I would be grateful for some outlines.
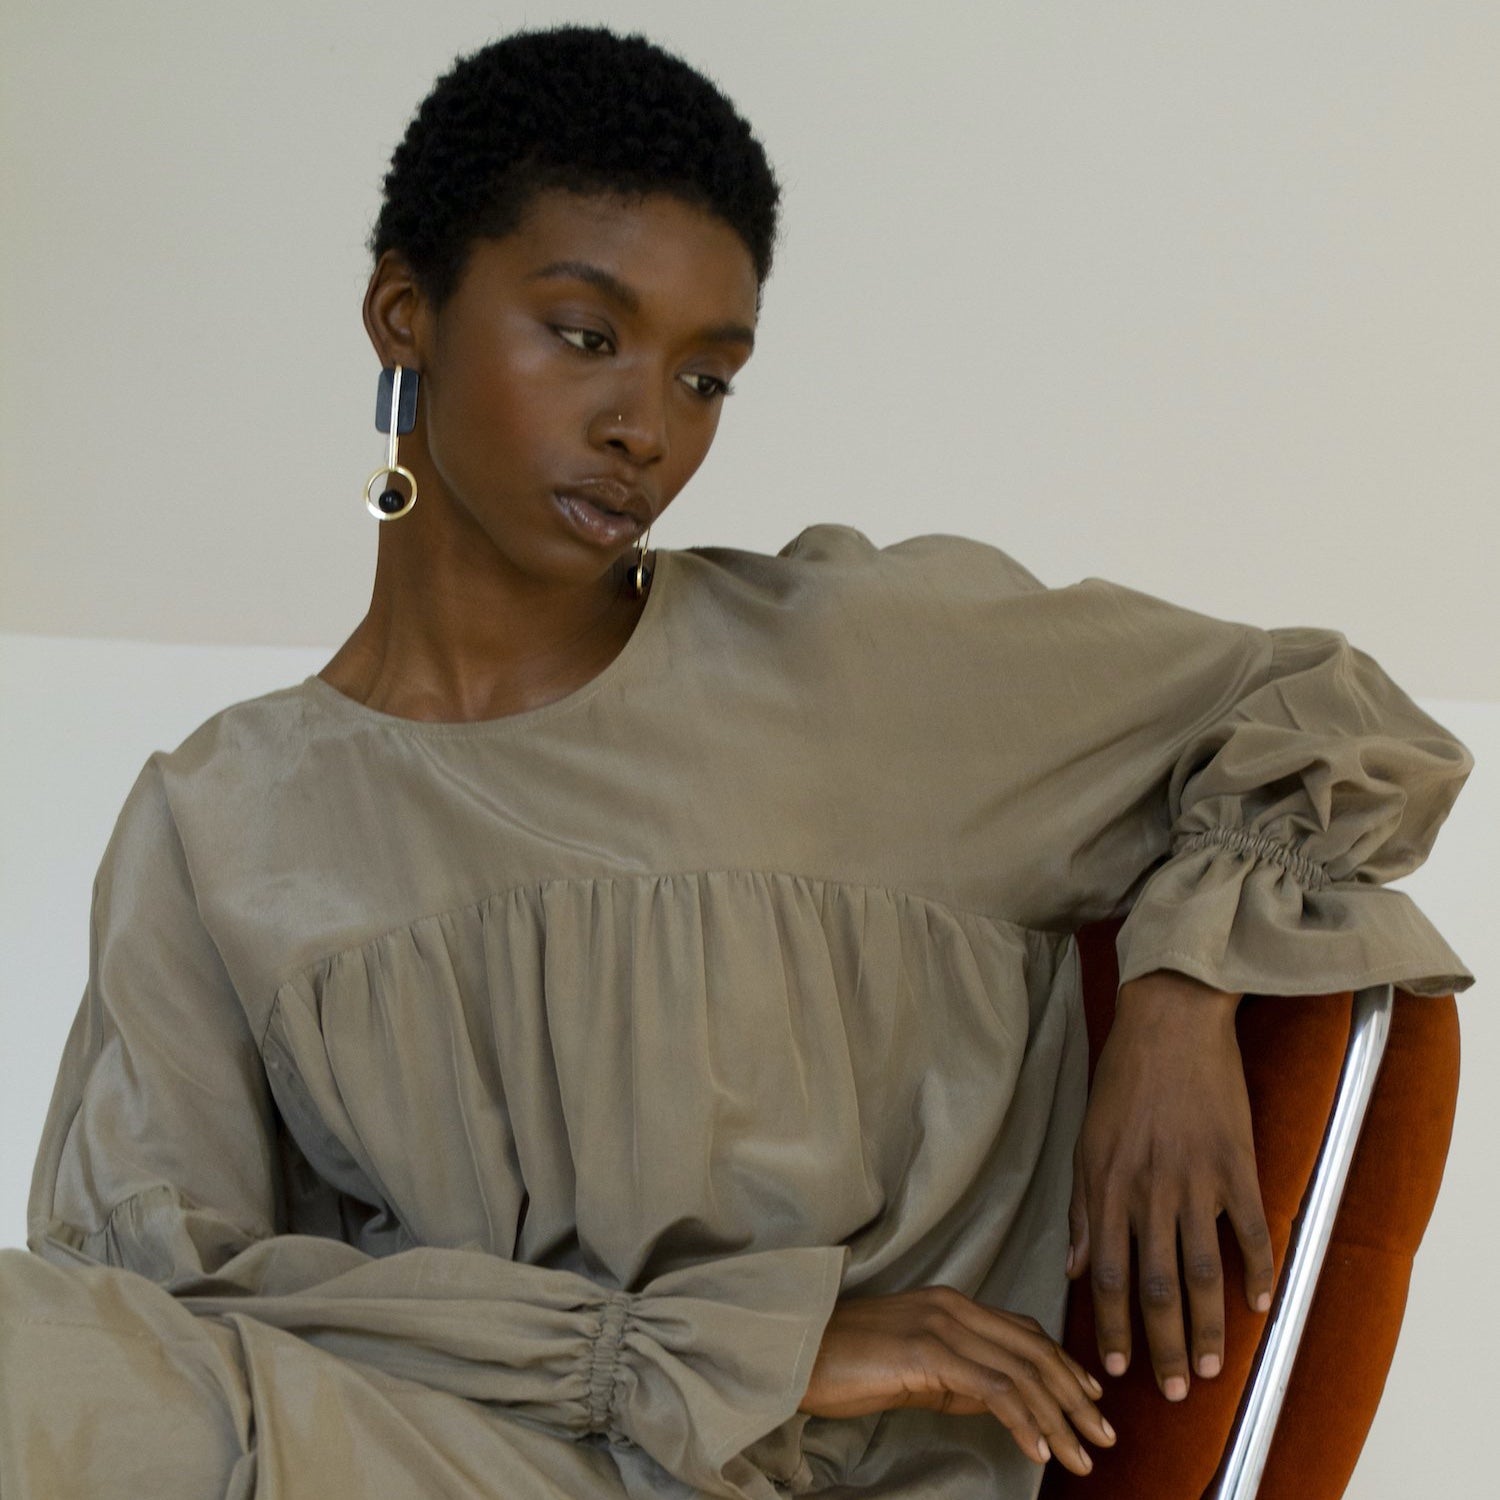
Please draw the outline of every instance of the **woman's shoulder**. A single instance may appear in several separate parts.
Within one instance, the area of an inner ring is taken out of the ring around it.
[[[288,766],[295,764],[298,745],[305,737],[306,683],[296,683],[233,702],[215,710],[176,743],[152,751],[141,766],[120,818],[155,815],[176,822],[181,814],[205,802],[225,808],[234,807],[248,815],[276,792],[276,784],[285,778]]]
[[[893,598],[909,591],[925,596],[936,592],[958,597],[974,591],[987,595],[1037,592],[1045,587],[1025,566],[997,546],[974,537],[944,532],[920,533],[880,546],[864,531],[848,522],[824,521],[806,526],[772,555],[726,546],[700,546],[684,550],[726,575],[750,582],[808,582],[822,592],[867,589]]]
[[[300,716],[301,687],[289,686],[231,703],[213,712],[173,746],[153,750],[144,758],[118,811],[100,872],[160,856],[161,850],[183,850],[190,829],[205,806],[217,810],[222,827],[248,829],[273,798],[288,761],[279,751],[292,743]]]
[[[267,742],[280,742],[300,726],[308,711],[305,680],[232,702],[213,711],[173,747],[156,753],[164,769],[181,772],[204,765],[228,753],[263,748]]]
[[[995,545],[972,536],[943,532],[918,533],[882,546],[875,543],[866,532],[851,524],[831,521],[812,524],[804,528],[781,548],[777,556],[817,562],[832,562],[872,566],[895,564],[935,571],[1007,573],[1018,583],[1034,588],[1043,586],[1021,563]]]

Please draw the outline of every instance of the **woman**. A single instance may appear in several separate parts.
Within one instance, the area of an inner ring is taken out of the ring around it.
[[[1273,1284],[1232,1021],[1242,992],[1291,994],[1389,980],[1426,994],[1466,987],[1471,976],[1407,898],[1377,885],[1419,864],[1470,768],[1468,753],[1336,633],[1234,626],[1095,580],[1051,591],[992,546],[939,534],[877,548],[850,526],[811,525],[772,557],[729,548],[651,549],[649,528],[706,457],[730,383],[750,356],[776,229],[776,181],[748,127],[709,82],[641,38],[573,27],[510,37],[460,62],[425,101],[391,164],[364,310],[396,454],[366,488],[381,536],[371,611],[319,675],[225,710],[140,772],[96,881],[89,988],[68,1044],[37,1163],[29,1255],[0,1257],[0,1493],[8,1495],[634,1497],[682,1494],[1034,1495],[1049,1457],[1081,1474],[1113,1435],[1096,1408],[1102,1385],[1055,1346],[1068,1276],[1092,1275],[1107,1373],[1131,1359],[1125,1271],[1138,1241],[1152,1366],[1168,1400],[1219,1370],[1223,1302],[1214,1220],[1227,1210],[1246,1252],[1250,1304],[1264,1307]],[[1119,1014],[1085,1114],[1074,928],[1125,909]]]

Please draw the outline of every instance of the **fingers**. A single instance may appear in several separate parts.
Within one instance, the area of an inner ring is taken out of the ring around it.
[[[1223,1369],[1224,1350],[1224,1317],[1223,1276],[1217,1229],[1217,1214],[1207,1205],[1199,1204],[1184,1217],[1181,1228],[1182,1264],[1191,1324],[1192,1368],[1200,1377],[1213,1378]]]
[[[980,1304],[970,1304],[979,1319],[992,1318],[1002,1320],[994,1343],[1026,1358],[1042,1383],[1073,1424],[1093,1441],[1107,1445],[1115,1441],[1115,1432],[1094,1403],[1103,1395],[1103,1387],[1097,1379],[1050,1337],[1036,1320],[1021,1315],[989,1309]]]
[[[1177,1255],[1177,1215],[1159,1200],[1153,1202],[1148,1222],[1143,1228],[1140,1244],[1140,1302],[1153,1367],[1159,1388],[1169,1401],[1183,1401],[1188,1391],[1188,1369]]]
[[[1092,1216],[1098,1233],[1090,1264],[1098,1349],[1106,1372],[1113,1376],[1124,1375],[1131,1357],[1131,1327],[1129,1305],[1130,1277],[1130,1230],[1129,1221],[1117,1196],[1106,1200]]]
[[[1110,1445],[1116,1436],[1090,1398],[1103,1393],[1097,1381],[1067,1356],[1034,1320],[970,1304],[945,1321],[938,1335],[966,1367],[951,1377],[973,1382],[971,1389],[992,1413],[1009,1428],[1021,1448],[1040,1463],[1052,1456],[1075,1474],[1088,1474],[1094,1464],[1079,1438],[1079,1430],[1099,1444]]]
[[[1223,1270],[1217,1231],[1217,1212],[1199,1194],[1193,1206],[1179,1215],[1166,1192],[1153,1198],[1145,1224],[1136,1227],[1139,1250],[1139,1298],[1153,1370],[1162,1394],[1171,1402],[1185,1399],[1193,1372],[1204,1378],[1214,1378],[1223,1370],[1225,1338]],[[1269,1309],[1275,1285],[1274,1257],[1258,1188],[1247,1173],[1229,1211],[1245,1260],[1245,1293],[1250,1306],[1263,1312]],[[1129,1357],[1128,1285],[1124,1295],[1116,1291],[1110,1271],[1115,1256],[1101,1253],[1094,1269],[1095,1302],[1101,1355],[1110,1374],[1121,1372],[1120,1352]],[[1101,1279],[1108,1285],[1108,1296],[1100,1296]],[[1186,1333],[1191,1326],[1191,1365]],[[1177,1257],[1181,1239],[1181,1269]]]
[[[1103,1388],[1096,1377],[1059,1345],[1055,1349],[1069,1371],[1094,1402],[1103,1396]],[[1107,1430],[1107,1436],[1113,1441],[1113,1431],[1101,1417],[1102,1428]]]
[[[1111,1445],[1116,1436],[1093,1402],[1104,1393],[1099,1382],[1065,1353],[1036,1320],[978,1303],[951,1286],[934,1286],[901,1293],[839,1299],[828,1321],[799,1410],[819,1417],[842,1418],[912,1406],[953,1415],[991,1414],[1006,1425],[1023,1451],[1037,1463],[1054,1457],[1075,1473],[1086,1474],[1094,1467],[1079,1438]]]
[[[1249,1307],[1258,1312],[1269,1312],[1276,1284],[1276,1272],[1273,1250],[1258,1183],[1252,1172],[1239,1175],[1228,1208],[1228,1213],[1243,1255],[1245,1274],[1245,1294]]]
[[[980,1377],[988,1388],[985,1397],[988,1408],[1010,1429],[1021,1449],[1043,1464],[1052,1456],[1074,1473],[1088,1473],[1094,1465],[1064,1413],[1063,1407],[1049,1388],[1038,1364],[1011,1355],[965,1329],[958,1329],[950,1336],[951,1348],[984,1374]]]

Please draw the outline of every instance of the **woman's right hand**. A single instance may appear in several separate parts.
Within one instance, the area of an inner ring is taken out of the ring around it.
[[[905,1407],[926,1408],[953,1415],[991,1413],[1009,1429],[1022,1451],[1042,1464],[1054,1456],[1073,1473],[1087,1474],[1094,1466],[1078,1437],[1079,1431],[1097,1444],[1112,1446],[1116,1435],[1093,1403],[1103,1393],[1098,1381],[1052,1340],[1034,1319],[977,1303],[951,1287],[933,1286],[895,1294],[839,1300],[826,1327],[809,1385],[798,1409],[816,1416],[840,1418]]]

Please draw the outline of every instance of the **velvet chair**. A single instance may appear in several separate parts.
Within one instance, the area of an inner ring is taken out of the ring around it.
[[[1451,1135],[1458,1081],[1459,1037],[1455,999],[1418,997],[1396,990],[1385,1049],[1268,1454],[1257,1500],[1337,1500],[1345,1491],[1380,1399],[1401,1324],[1414,1255],[1435,1202]],[[1220,1220],[1226,1300],[1226,1367],[1215,1380],[1192,1379],[1186,1400],[1168,1404],[1156,1387],[1137,1304],[1130,1370],[1118,1380],[1101,1375],[1087,1278],[1073,1286],[1064,1343],[1106,1385],[1102,1408],[1121,1436],[1113,1450],[1092,1450],[1096,1469],[1084,1479],[1050,1465],[1042,1500],[1199,1500],[1221,1494],[1227,1452],[1270,1316],[1252,1313],[1244,1303],[1242,1262],[1227,1220]],[[1260,1182],[1279,1272],[1285,1274],[1287,1248],[1323,1143],[1349,1043],[1353,997],[1348,993],[1294,998],[1247,997],[1239,1009],[1238,1029],[1253,1117]],[[1096,924],[1079,934],[1092,1069],[1109,1028],[1118,981],[1114,942],[1119,921]]]

